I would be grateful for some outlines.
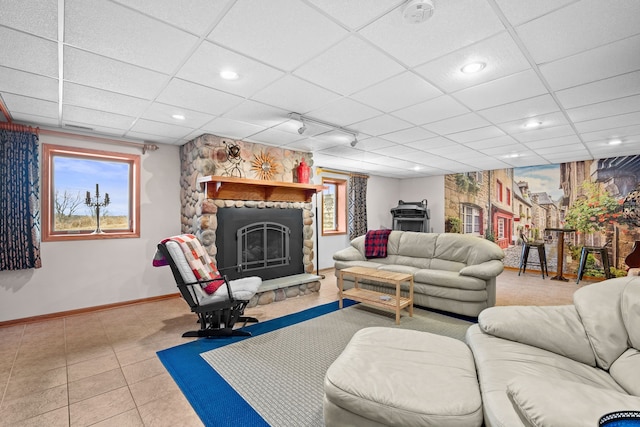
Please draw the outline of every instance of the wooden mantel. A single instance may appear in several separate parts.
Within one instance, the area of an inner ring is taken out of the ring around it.
[[[322,185],[260,180],[233,177],[211,176],[206,176],[198,179],[198,182],[203,185],[207,198],[214,199],[246,200],[288,202],[310,202],[313,194],[324,190]]]

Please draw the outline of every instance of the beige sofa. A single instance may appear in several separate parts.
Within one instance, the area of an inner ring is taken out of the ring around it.
[[[623,277],[585,286],[574,293],[574,305],[537,307],[511,306],[489,308],[481,313],[477,324],[468,328],[466,340],[474,356],[482,397],[485,426],[567,426],[597,426],[599,418],[608,413],[619,411],[640,411],[640,277]]]
[[[392,231],[389,236],[387,247],[387,257],[381,258],[365,259],[365,236],[361,236],[351,241],[350,246],[335,253],[334,257],[336,278],[342,268],[357,266],[414,274],[414,303],[419,306],[441,310],[466,316],[476,317],[484,309],[495,305],[495,293],[496,277],[505,269],[502,262],[504,251],[494,243],[482,238],[468,235],[448,233],[423,233],[403,231]],[[362,281],[361,287],[394,294],[395,290],[378,283]],[[353,288],[353,280],[345,274],[344,289]]]

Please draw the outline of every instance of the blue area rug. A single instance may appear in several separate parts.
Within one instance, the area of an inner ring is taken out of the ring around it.
[[[230,337],[224,338],[200,339],[178,346],[157,352],[159,358],[205,425],[209,427],[223,426],[246,427],[268,426],[269,425],[199,354],[252,337]],[[243,329],[251,332],[253,336],[257,336],[339,310],[337,301],[300,312],[248,326]],[[350,300],[344,300],[345,308],[356,303]]]

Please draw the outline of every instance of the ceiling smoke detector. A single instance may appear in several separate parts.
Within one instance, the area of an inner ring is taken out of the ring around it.
[[[408,23],[415,24],[420,23],[425,21],[431,17],[434,11],[434,6],[432,0],[410,0],[406,5],[402,12],[404,20]]]

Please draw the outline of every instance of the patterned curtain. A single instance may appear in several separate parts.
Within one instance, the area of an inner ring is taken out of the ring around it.
[[[41,267],[40,248],[40,211],[39,188],[39,147],[37,129],[16,125],[4,125],[0,131],[0,270],[18,270]]]
[[[350,240],[367,233],[367,222],[366,199],[367,182],[368,176],[362,175],[351,175],[349,181],[348,214],[348,228]]]

